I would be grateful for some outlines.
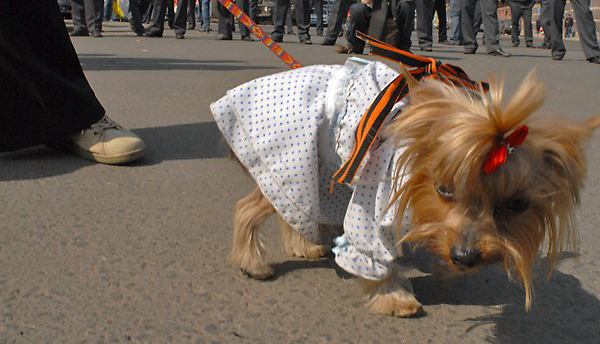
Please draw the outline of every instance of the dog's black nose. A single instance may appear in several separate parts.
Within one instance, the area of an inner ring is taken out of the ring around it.
[[[460,266],[470,268],[476,265],[482,258],[481,253],[477,248],[470,249],[466,249],[455,247],[453,247],[450,254],[450,257],[454,264]]]

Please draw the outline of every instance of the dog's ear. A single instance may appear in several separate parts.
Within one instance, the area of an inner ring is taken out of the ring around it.
[[[546,167],[564,179],[572,194],[576,195],[578,190],[581,186],[586,171],[585,160],[583,149],[584,144],[596,128],[600,127],[600,115],[592,117],[582,124],[556,123],[541,130],[540,133],[544,143],[543,152],[543,160]]]
[[[599,127],[600,127],[600,115],[597,115],[592,117],[586,121],[585,126],[587,126],[590,131],[592,131]]]
[[[600,126],[600,116],[596,116],[582,124],[571,124],[563,122],[546,123],[545,127],[536,127],[531,130],[532,141],[541,150],[542,158],[542,164],[538,172],[541,185],[545,185],[544,192],[552,208],[548,213],[554,214],[552,218],[548,218],[546,222],[548,237],[548,249],[547,254],[550,271],[555,266],[560,252],[564,251],[567,247],[576,253],[578,240],[574,210],[579,202],[581,190],[587,169],[583,145],[590,136],[594,129]]]

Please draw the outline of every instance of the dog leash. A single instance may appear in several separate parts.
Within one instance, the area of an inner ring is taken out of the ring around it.
[[[262,28],[255,23],[252,19],[230,0],[218,0],[238,21],[244,25],[268,48],[288,66],[292,69],[301,68],[301,64],[275,42],[270,36],[266,34]]]
[[[351,184],[366,155],[373,144],[394,104],[408,96],[409,88],[404,74],[401,74],[382,90],[362,117],[355,134],[355,144],[350,157],[332,177],[333,181],[342,184]],[[357,31],[356,36],[370,45],[371,49],[371,55],[379,56],[412,68],[406,72],[418,80],[427,77],[435,78],[444,82],[476,91],[482,90],[486,92],[489,88],[488,83],[472,81],[460,67],[442,63],[434,59],[416,55],[389,45],[365,34]]]

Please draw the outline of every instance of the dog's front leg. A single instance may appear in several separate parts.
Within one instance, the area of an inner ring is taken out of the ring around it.
[[[360,282],[368,297],[366,306],[372,313],[402,317],[409,317],[418,314],[421,310],[422,306],[416,299],[413,293],[412,285],[409,279],[398,269],[392,269],[392,272],[384,279],[379,281],[369,280],[361,278]]]

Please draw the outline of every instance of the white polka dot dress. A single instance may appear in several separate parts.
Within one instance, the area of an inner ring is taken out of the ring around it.
[[[388,143],[374,144],[352,186],[337,185],[332,196],[329,191],[331,177],[350,156],[354,143],[354,134],[362,116],[382,89],[399,74],[382,63],[350,58],[345,65],[320,65],[305,67],[256,79],[228,91],[226,96],[211,104],[211,110],[218,126],[235,154],[252,176],[263,193],[286,221],[310,241],[320,244],[319,224],[344,224],[343,244],[335,249],[337,264],[351,273],[368,279],[381,280],[387,275],[395,257],[394,208],[387,208],[392,194],[392,175],[396,153]],[[403,104],[398,103],[394,111],[398,111]]]

